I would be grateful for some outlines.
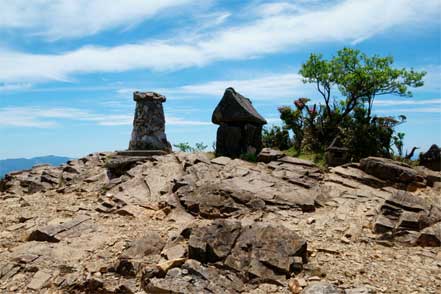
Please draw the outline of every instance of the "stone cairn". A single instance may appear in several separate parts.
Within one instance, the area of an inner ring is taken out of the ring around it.
[[[134,101],[136,101],[136,106],[133,124],[133,129],[129,146],[129,151],[149,151],[147,150],[156,151],[161,151],[169,154],[172,150],[170,143],[167,140],[165,132],[165,118],[162,103],[166,101],[166,97],[154,92],[134,92]]]
[[[247,153],[252,154],[258,154],[262,148],[262,141],[261,136],[262,130],[262,126],[268,122],[256,111],[249,99],[236,92],[233,88],[227,88],[223,97],[215,109],[212,116],[212,123],[220,125],[217,131],[216,152],[216,156],[226,156],[234,158]]]

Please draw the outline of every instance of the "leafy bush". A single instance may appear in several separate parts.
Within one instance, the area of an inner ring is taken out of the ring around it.
[[[263,131],[262,138],[262,142],[264,147],[275,148],[280,150],[284,150],[288,149],[292,145],[289,137],[289,133],[287,128],[285,127],[273,126],[270,128],[264,128]]]
[[[351,159],[356,160],[368,156],[377,156],[390,157],[394,154],[393,147],[397,149],[398,155],[402,156],[404,133],[396,133],[395,128],[406,121],[406,116],[396,118],[388,116],[380,117],[372,114],[375,98],[381,95],[394,95],[407,98],[413,94],[407,88],[422,86],[425,73],[412,70],[392,68],[393,62],[393,57],[368,56],[358,50],[343,48],[331,60],[326,60],[319,54],[311,54],[307,62],[303,64],[299,73],[303,76],[303,82],[314,84],[325,103],[309,105],[310,100],[306,98],[300,98],[294,101],[294,107],[284,106],[279,108],[280,116],[284,124],[282,128],[293,131],[293,145],[297,153],[305,153],[322,154],[338,135],[349,150]],[[343,96],[337,101],[332,94],[335,89]]]
[[[203,143],[204,142],[196,143],[194,148],[189,143],[185,142],[185,143],[174,144],[173,146],[179,149],[180,151],[185,152],[201,152],[205,151],[208,146]]]

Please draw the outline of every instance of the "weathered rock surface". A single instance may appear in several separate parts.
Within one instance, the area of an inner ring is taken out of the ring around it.
[[[384,203],[380,208],[380,211],[374,226],[374,231],[377,233],[389,234],[391,238],[396,237],[400,240],[414,244],[418,243],[418,245],[425,246],[439,246],[441,240],[441,236],[438,228],[441,223],[441,206],[436,203],[431,203],[425,199],[413,195],[404,191],[397,191],[392,194],[390,198],[386,199]]]
[[[263,148],[257,157],[257,161],[260,162],[268,163],[272,161],[274,161],[280,158],[284,157],[284,153],[278,150],[276,150],[269,148]]]
[[[394,182],[403,183],[407,184],[412,182],[417,181],[417,172],[409,166],[403,163],[400,163],[389,159],[376,157],[368,157],[360,161],[360,168],[367,173],[372,175],[383,180]]]
[[[214,158],[204,153],[189,154],[181,153],[138,158],[126,155],[122,161],[111,161],[122,157],[114,153],[96,153],[58,167],[37,166],[30,170],[11,173],[0,183],[0,293],[287,293],[309,292],[315,282],[325,283],[340,293],[436,293],[441,286],[440,219],[441,174],[421,167],[414,169],[418,185],[400,182],[400,177],[383,179],[362,170],[358,164],[348,164],[324,171],[311,162],[291,157],[280,157],[265,163],[252,163],[225,157]]]

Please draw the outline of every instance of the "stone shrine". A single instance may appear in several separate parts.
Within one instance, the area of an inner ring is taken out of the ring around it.
[[[217,131],[216,150],[216,156],[239,157],[244,154],[258,154],[262,148],[262,139],[261,141],[262,126],[268,122],[258,113],[252,105],[251,100],[238,93],[232,88],[227,88],[221,100],[215,109],[212,116],[212,123],[220,125]]]
[[[129,151],[146,150],[160,150],[168,153],[172,151],[171,145],[167,140],[165,132],[165,118],[162,103],[166,102],[166,97],[154,92],[140,92],[136,91],[134,94],[134,101],[136,101],[136,106],[133,124],[133,129],[129,146]]]

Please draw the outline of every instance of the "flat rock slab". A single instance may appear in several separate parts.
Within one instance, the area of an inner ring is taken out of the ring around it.
[[[71,220],[58,225],[49,225],[45,227],[35,230],[28,236],[27,241],[41,241],[54,242],[58,242],[62,239],[58,235],[62,233],[72,229],[77,226],[85,222],[91,218],[88,216],[83,215],[75,218]]]
[[[386,181],[392,182],[405,183],[409,183],[417,181],[417,172],[409,166],[399,162],[384,158],[374,157],[370,157],[360,160],[360,168],[367,173]]]
[[[51,277],[52,276],[48,273],[43,271],[38,271],[33,277],[31,281],[28,285],[28,288],[34,290],[39,290],[45,286]]]

